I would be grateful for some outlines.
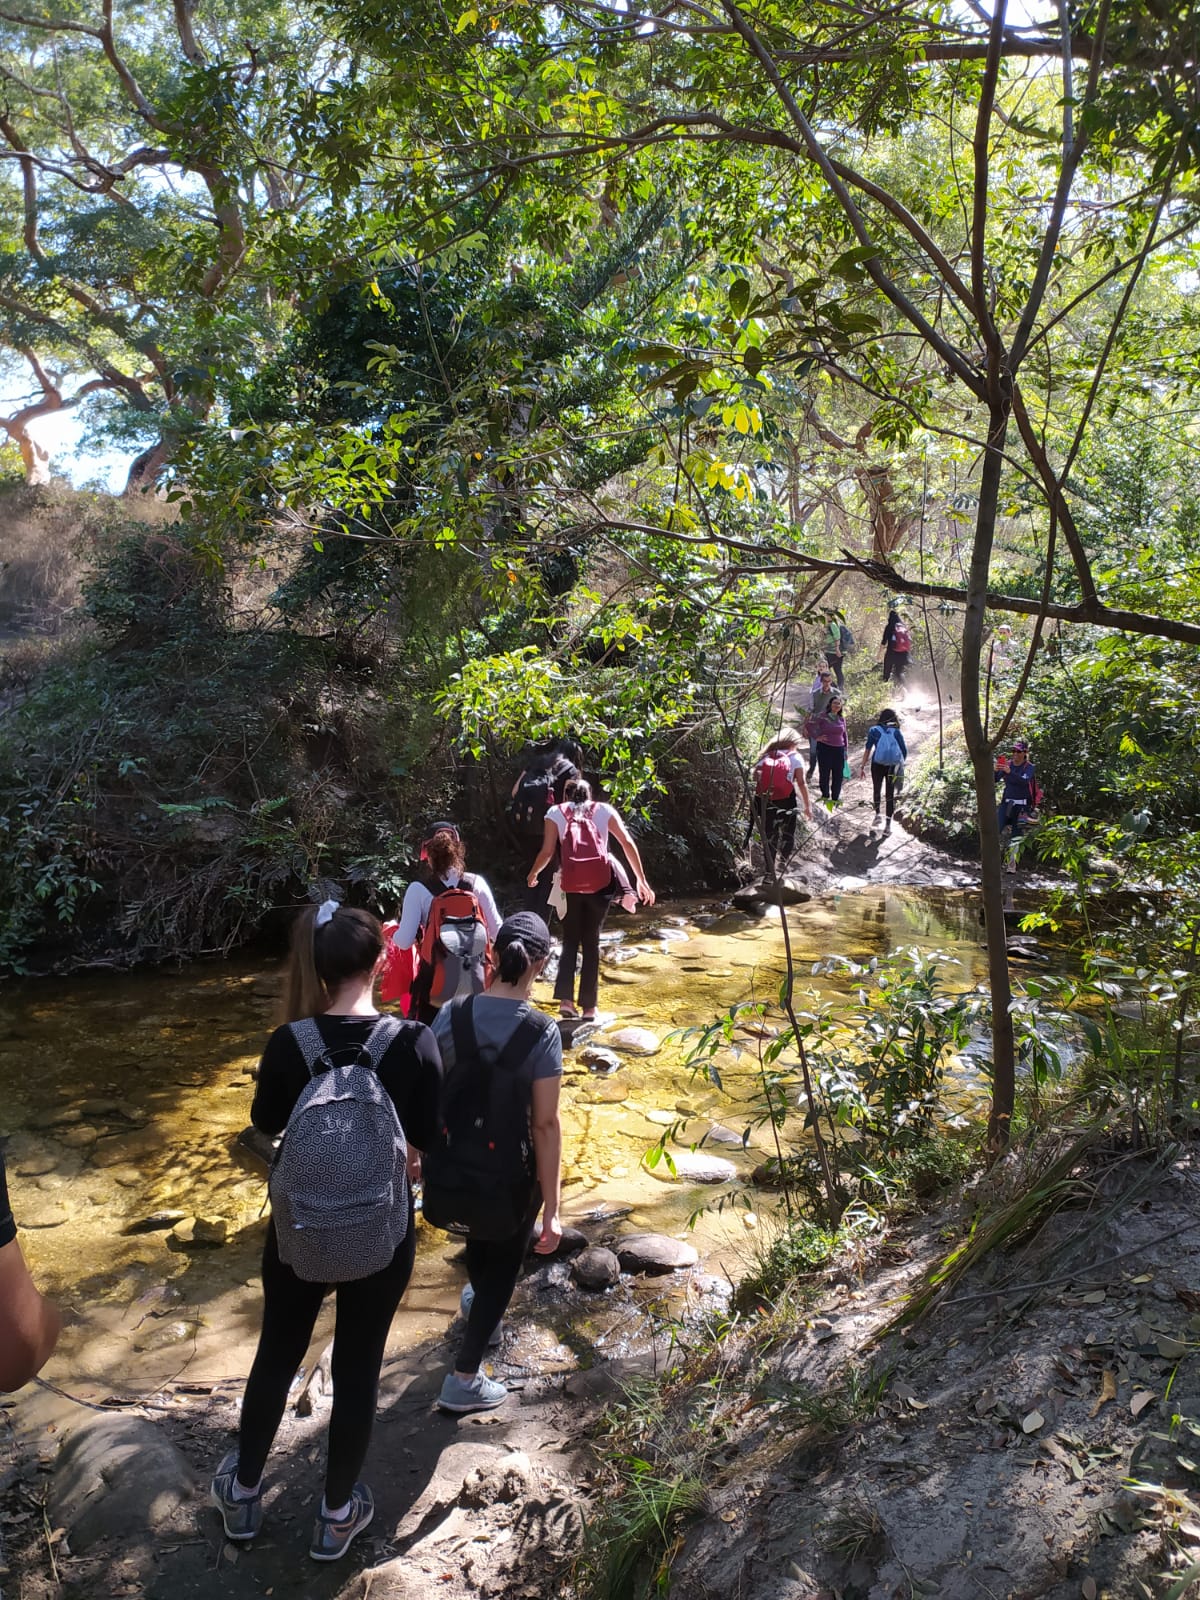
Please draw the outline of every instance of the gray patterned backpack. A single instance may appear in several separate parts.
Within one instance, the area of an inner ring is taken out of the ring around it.
[[[309,1073],[309,1081],[292,1110],[270,1177],[269,1186],[281,1260],[305,1281],[330,1284],[360,1279],[386,1267],[406,1235],[409,1211],[406,1168],[407,1144],[395,1107],[377,1075],[378,1065],[402,1027],[394,1017],[380,1017],[352,1065],[335,1065],[313,1018],[289,1024]]]

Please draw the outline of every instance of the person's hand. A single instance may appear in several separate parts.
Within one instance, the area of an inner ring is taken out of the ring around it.
[[[410,1145],[407,1149],[406,1170],[410,1183],[419,1183],[422,1178],[422,1160],[421,1153]]]
[[[655,903],[655,896],[654,892],[644,878],[637,881],[637,894],[640,901],[644,904],[652,907]]]
[[[562,1228],[557,1215],[544,1212],[540,1235],[534,1246],[535,1253],[546,1255],[554,1253],[559,1247],[562,1237]]]
[[[527,887],[533,889],[537,887],[540,874],[536,871],[531,871],[527,878]]]

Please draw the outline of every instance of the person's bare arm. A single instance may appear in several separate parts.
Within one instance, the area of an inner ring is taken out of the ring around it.
[[[511,794],[511,798],[515,799],[521,784],[526,774],[526,769],[522,769],[512,787]]]
[[[560,1077],[534,1079],[532,1087],[532,1131],[538,1179],[543,1199],[542,1226],[535,1248],[536,1253],[549,1254],[555,1251],[561,1241],[559,1210],[561,1199],[561,1126],[559,1114]]]
[[[19,1388],[36,1375],[54,1350],[61,1327],[61,1318],[57,1306],[39,1293],[30,1276],[18,1242],[14,1239],[0,1249],[0,1392],[8,1392]]]
[[[802,803],[806,818],[811,821],[813,817],[810,794],[805,773],[803,767],[796,767],[793,776],[793,783]]]
[[[527,883],[530,888],[536,887],[538,878],[551,859],[558,841],[558,832],[555,823],[548,818],[544,825],[543,841],[538,854],[528,874]]]
[[[639,852],[619,815],[613,813],[609,821],[609,830],[616,839],[634,872],[638,897],[645,904],[652,907],[655,902],[655,894],[647,882]]]

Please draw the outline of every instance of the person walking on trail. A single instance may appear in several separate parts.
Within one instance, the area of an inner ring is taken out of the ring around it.
[[[588,782],[578,778],[568,783],[565,802],[547,812],[543,844],[526,880],[532,886],[558,846],[561,857],[561,884],[567,907],[563,925],[562,948],[554,994],[564,1018],[594,1019],[597,1007],[601,931],[617,886],[608,856],[609,833],[620,846],[634,874],[636,899],[650,907],[656,898],[645,877],[640,854],[616,808],[593,800]],[[576,962],[582,952],[577,1008],[575,1001]]]
[[[812,719],[812,729],[816,743],[821,798],[834,806],[839,805],[847,761],[847,735],[844,714],[844,700],[835,692],[825,713]]]
[[[791,728],[785,728],[763,750],[752,765],[753,808],[746,842],[748,846],[756,820],[761,823],[768,874],[785,868],[794,851],[798,807],[802,802],[806,818],[811,822],[813,817],[810,795],[805,775],[805,760],[801,735]]]
[[[822,648],[827,662],[836,679],[838,689],[844,688],[844,657],[843,628],[837,617],[830,617],[824,636]]]
[[[323,1300],[332,1286],[337,1299],[332,1361],[333,1394],[324,1495],[316,1514],[309,1554],[321,1563],[339,1559],[374,1516],[372,1492],[359,1478],[375,1419],[379,1373],[391,1323],[411,1274],[416,1244],[411,1183],[420,1173],[420,1152],[435,1138],[442,1071],[437,1043],[429,1027],[377,1013],[372,992],[385,947],[381,925],[371,914],[329,901],[301,912],[294,927],[285,1009],[288,1022],[270,1035],[259,1066],[251,1119],[267,1135],[285,1134],[270,1179],[271,1212],[262,1259],[263,1309],[259,1342],[244,1393],[237,1446],[223,1459],[212,1481],[211,1496],[231,1541],[255,1539],[263,1521],[263,1472],[297,1370],[304,1359]]]
[[[881,798],[886,788],[886,814],[885,833],[890,831],[894,815],[896,787],[898,772],[907,758],[907,747],[896,712],[891,708],[883,708],[868,731],[859,773],[860,778],[864,776],[869,762],[871,770],[874,811],[873,827],[880,822]]]
[[[824,666],[818,672],[808,696],[808,715],[805,720],[804,731],[808,741],[808,762],[806,776],[809,781],[813,778],[816,768],[816,741],[811,729],[813,716],[825,713],[836,691],[832,670]]]
[[[911,631],[894,604],[889,610],[882,640],[884,654],[882,676],[884,682],[894,681],[896,687],[900,688],[911,663],[912,641]]]
[[[445,1378],[437,1403],[456,1415],[491,1409],[505,1401],[508,1389],[479,1370],[486,1348],[501,1344],[503,1318],[519,1275],[540,1206],[543,1219],[533,1248],[538,1255],[552,1255],[560,1243],[561,1138],[559,1093],[562,1070],[562,1038],[553,1020],[531,1006],[531,992],[551,950],[547,924],[533,912],[519,912],[505,921],[495,940],[498,970],[486,994],[453,1002],[439,1013],[434,1025],[446,1066],[441,1135],[425,1157],[425,1220],[467,1233],[465,1252],[469,1281],[460,1301],[466,1324],[452,1370]]]
[[[550,808],[564,800],[566,783],[581,776],[582,749],[575,740],[554,738],[541,741],[533,745],[511,791],[509,816],[525,847],[528,863],[535,859],[543,842],[545,818]],[[557,850],[533,887],[525,886],[525,908],[547,918],[557,856]]]
[[[1022,837],[1030,816],[1036,805],[1038,796],[1035,768],[1029,758],[1029,743],[1022,738],[1013,741],[1011,757],[998,756],[995,768],[995,782],[1004,785],[997,810],[1000,835],[1008,828],[1014,845]],[[1008,854],[1008,871],[1016,871],[1016,850]]]
[[[3,1153],[0,1149],[0,1393],[8,1393],[20,1388],[39,1372],[54,1350],[61,1328],[61,1318],[57,1306],[37,1290],[24,1259],[9,1201]]]
[[[430,1023],[441,1005],[458,993],[483,991],[492,942],[502,922],[491,888],[481,875],[465,873],[465,848],[455,823],[438,821],[420,849],[425,871],[408,885],[404,898],[399,921],[391,941],[401,952],[418,946],[419,959],[412,987],[413,1014],[422,1022]]]

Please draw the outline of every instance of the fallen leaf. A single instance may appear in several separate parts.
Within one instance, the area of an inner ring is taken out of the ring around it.
[[[1100,1393],[1089,1413],[1090,1417],[1095,1417],[1104,1404],[1117,1398],[1117,1385],[1115,1375],[1111,1370],[1106,1369],[1102,1372]]]
[[[1022,1431],[1027,1435],[1036,1431],[1044,1425],[1045,1418],[1039,1411],[1033,1410],[1024,1417],[1022,1424]]]
[[[1086,1293],[1081,1297],[1080,1303],[1087,1305],[1098,1305],[1105,1301],[1107,1292],[1103,1289],[1097,1289],[1097,1290]]]
[[[976,1399],[974,1403],[974,1409],[977,1415],[982,1416],[997,1405],[997,1398],[993,1390],[989,1388],[985,1388]]]
[[[1086,1576],[1081,1585],[1081,1594],[1084,1600],[1097,1600],[1098,1592],[1098,1587],[1094,1578],[1090,1576]]]
[[[1153,1274],[1147,1273],[1132,1277],[1131,1282],[1135,1284],[1144,1284],[1153,1280]]]
[[[923,1402],[919,1400],[914,1396],[910,1396],[906,1402],[913,1410],[922,1411],[929,1408],[929,1403]]]
[[[731,1523],[737,1520],[737,1512],[734,1510],[728,1510],[720,1514],[721,1520],[727,1523]]]
[[[1187,1350],[1187,1343],[1167,1335],[1159,1335],[1156,1342],[1159,1355],[1164,1359],[1175,1360],[1186,1354]]]
[[[1134,1393],[1130,1402],[1130,1412],[1133,1417],[1138,1417],[1147,1406],[1157,1398],[1152,1391],[1141,1390]]]
[[[1151,1327],[1144,1320],[1138,1319],[1133,1323],[1133,1334],[1136,1343],[1140,1345],[1151,1344],[1154,1339],[1154,1333]]]

